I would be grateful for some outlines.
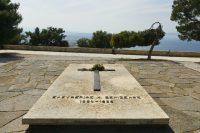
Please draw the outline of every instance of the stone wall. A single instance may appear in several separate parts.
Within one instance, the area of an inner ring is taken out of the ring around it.
[[[62,52],[66,52],[83,53],[93,53],[108,54],[112,54],[112,49],[96,48],[75,48],[63,47],[45,46],[37,46],[19,45],[3,45],[3,49],[12,50],[24,50],[41,51],[45,51]],[[200,52],[179,52],[161,51],[153,51],[153,55],[156,56],[165,56],[182,57],[200,57]],[[119,49],[121,50],[115,50],[116,55],[117,54],[134,55],[147,55],[148,53],[148,51],[140,50],[123,50]]]

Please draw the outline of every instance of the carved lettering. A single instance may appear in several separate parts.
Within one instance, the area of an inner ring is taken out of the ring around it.
[[[140,100],[141,98],[140,96],[136,96],[118,95],[119,96],[113,95],[100,96],[98,95],[99,96],[95,95],[83,95],[81,96],[75,95],[71,96],[53,96],[52,99],[57,100],[55,99],[60,99],[75,100],[79,101],[79,103],[86,104],[92,104],[96,103],[103,104],[113,104],[115,100]]]

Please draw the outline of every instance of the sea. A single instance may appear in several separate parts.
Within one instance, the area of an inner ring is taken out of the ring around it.
[[[159,51],[170,51],[187,52],[200,52],[200,41],[193,41],[187,42],[189,41],[183,41],[178,38],[178,33],[166,33],[165,37],[161,40],[160,44],[154,48],[154,50]],[[92,38],[92,33],[80,33],[72,32],[68,32],[66,33],[67,37],[68,42],[69,40],[70,47],[77,47],[77,45],[76,41],[81,38]],[[148,50],[151,48],[148,46],[146,47],[133,47],[127,49],[129,50]]]

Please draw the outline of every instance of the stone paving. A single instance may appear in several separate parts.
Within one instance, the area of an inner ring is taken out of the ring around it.
[[[200,133],[200,72],[184,66],[184,64],[176,62],[159,60],[147,61],[143,60],[110,59],[90,57],[77,57],[37,55],[12,55],[18,57],[11,60],[4,60],[5,58],[0,56],[0,64],[5,63],[0,66],[0,133],[11,132],[9,133],[34,132],[60,132],[89,132],[87,131],[96,132],[104,132],[103,129],[106,129],[106,132],[133,132],[133,131],[140,132],[157,132],[164,133],[162,132],[191,133]],[[139,82],[170,117],[170,122],[169,127],[118,127],[108,126],[103,128],[101,127],[88,127],[83,129],[83,127],[64,127],[42,126],[44,127],[34,126],[30,127],[27,125],[22,125],[21,122],[22,117],[32,106],[69,64],[72,63],[83,64],[96,63],[109,63],[111,64],[115,63],[124,65],[128,70]],[[9,55],[5,55],[7,59],[9,59]]]

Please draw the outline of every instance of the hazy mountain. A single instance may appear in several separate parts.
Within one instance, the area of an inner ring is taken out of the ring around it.
[[[92,38],[92,33],[85,33],[71,32],[66,32],[65,34],[67,35],[66,39],[68,40],[70,47],[77,47],[77,45],[76,44],[78,43],[76,43],[78,39],[79,40],[81,38],[90,38],[88,39]]]

